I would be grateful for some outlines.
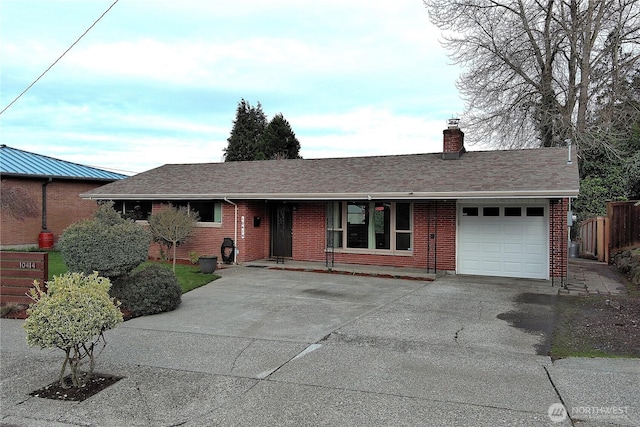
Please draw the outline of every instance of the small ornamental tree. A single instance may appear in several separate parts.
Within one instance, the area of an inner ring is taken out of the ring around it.
[[[149,227],[153,237],[153,240],[172,250],[173,270],[175,274],[176,254],[177,246],[186,242],[192,235],[199,219],[199,215],[196,211],[190,210],[186,206],[178,207],[170,206],[150,215],[148,219]]]
[[[65,273],[47,282],[47,292],[41,289],[38,281],[33,282],[35,286],[29,293],[34,302],[27,311],[28,316],[23,325],[26,332],[26,339],[29,346],[39,346],[43,348],[59,348],[66,353],[59,377],[60,386],[68,388],[63,379],[68,365],[72,387],[83,387],[91,377],[95,366],[96,348],[103,348],[106,344],[103,332],[114,327],[124,319],[116,301],[109,296],[108,292],[111,284],[108,278],[100,277],[95,273],[88,275],[81,273]],[[88,359],[89,367],[85,373],[80,370],[80,365]]]
[[[151,236],[150,232],[132,220],[122,218],[113,208],[113,202],[107,202],[99,206],[92,219],[76,222],[67,228],[60,237],[57,246],[61,253],[65,263],[70,271],[89,274],[96,271],[102,276],[109,277],[116,277],[125,275],[147,259]]]

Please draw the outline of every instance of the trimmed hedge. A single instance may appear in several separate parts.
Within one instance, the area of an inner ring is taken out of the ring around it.
[[[147,259],[151,236],[150,232],[133,221],[122,218],[113,208],[112,202],[100,205],[92,220],[83,220],[75,223],[68,227],[60,237],[57,246],[69,271],[90,274],[96,270],[100,276],[113,278],[127,274]]]
[[[181,302],[181,289],[175,275],[169,268],[156,264],[148,264],[126,276],[122,276],[114,281],[110,291],[111,296],[120,301],[124,309],[130,312],[133,317],[148,315],[174,310]]]

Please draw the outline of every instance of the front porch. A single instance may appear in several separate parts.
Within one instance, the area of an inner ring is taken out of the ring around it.
[[[317,272],[358,275],[416,280],[432,281],[445,273],[440,272],[436,275],[433,271],[429,272],[425,269],[402,267],[398,267],[367,265],[336,263],[332,266],[327,267],[325,262],[297,261],[287,259],[283,262],[278,262],[274,259],[264,259],[246,262],[241,266],[256,268],[266,268],[276,270],[287,270]]]

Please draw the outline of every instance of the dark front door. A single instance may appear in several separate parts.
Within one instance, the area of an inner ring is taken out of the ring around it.
[[[292,204],[280,203],[273,206],[271,210],[271,256],[277,258],[292,257]]]

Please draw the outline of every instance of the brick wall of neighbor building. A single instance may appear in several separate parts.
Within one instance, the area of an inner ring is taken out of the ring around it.
[[[46,180],[18,178],[2,178],[2,191],[17,191],[20,196],[26,198],[27,203],[35,207],[35,215],[27,217],[16,218],[9,214],[3,208],[0,220],[0,247],[7,248],[37,246],[39,233],[42,229],[42,185]],[[70,225],[82,219],[91,218],[97,207],[96,201],[80,199],[79,194],[86,192],[105,184],[103,182],[68,180],[54,180],[47,185],[47,229],[53,233],[55,244],[64,230]]]

